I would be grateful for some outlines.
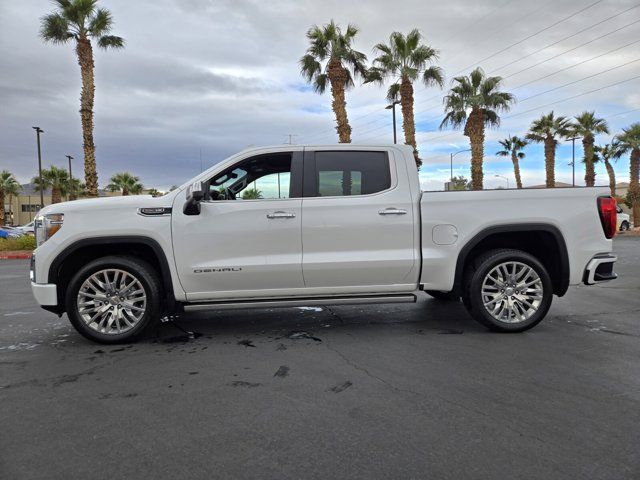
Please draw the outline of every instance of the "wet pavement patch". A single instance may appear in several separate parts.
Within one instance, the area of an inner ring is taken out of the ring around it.
[[[335,386],[328,390],[334,393],[340,393],[347,389],[353,385],[353,383],[349,381],[347,381],[343,383]]]
[[[303,339],[310,339],[317,342],[321,342],[323,341],[319,338],[312,335],[307,332],[303,331],[295,331],[295,332],[288,333],[287,338],[294,340]]]
[[[234,381],[230,383],[227,385],[234,387],[240,387],[253,388],[261,386],[261,384],[259,383],[254,383],[243,381]]]
[[[195,332],[191,332],[188,334],[175,336],[166,338],[161,340],[162,343],[186,343],[190,341],[194,340],[202,336],[202,334]]]
[[[253,344],[252,340],[246,339],[245,340],[241,340],[236,343],[239,345],[243,345],[246,347],[252,347],[254,348],[257,347]]]
[[[275,371],[274,377],[280,377],[282,378],[288,376],[290,368],[288,366],[282,365],[284,366],[280,366],[276,372]]]
[[[188,375],[196,375],[200,373],[197,371],[193,371],[188,373],[190,374]]]

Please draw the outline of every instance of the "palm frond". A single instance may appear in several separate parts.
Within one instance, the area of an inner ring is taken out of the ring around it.
[[[314,91],[321,94],[325,92],[328,82],[328,75],[323,73],[316,75],[312,82],[314,89]]]
[[[70,30],[70,25],[68,20],[64,16],[57,12],[54,12],[42,17],[41,22],[40,36],[46,41],[55,44],[63,44],[74,38],[74,34]]]
[[[100,48],[105,49],[111,48],[115,49],[119,49],[124,48],[125,42],[123,38],[118,36],[110,35],[106,35],[99,38],[97,44]]]
[[[444,76],[444,71],[441,67],[433,66],[424,70],[422,77],[423,83],[427,86],[437,86],[441,88],[444,86],[445,79]]]
[[[390,102],[393,102],[398,101],[399,97],[400,88],[400,84],[398,83],[394,83],[389,86],[386,97]]]
[[[109,11],[103,8],[98,8],[96,11],[94,16],[90,19],[88,27],[88,31],[92,36],[96,37],[100,37],[105,35],[111,30],[113,23],[112,15]]]

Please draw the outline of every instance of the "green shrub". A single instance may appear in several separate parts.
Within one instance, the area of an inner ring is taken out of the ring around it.
[[[18,238],[0,239],[0,251],[34,250],[36,246],[35,241],[35,237],[30,235],[25,235]]]

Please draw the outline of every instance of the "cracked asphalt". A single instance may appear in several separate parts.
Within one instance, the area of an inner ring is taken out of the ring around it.
[[[191,339],[171,323],[162,324],[152,336],[134,345],[104,347],[84,340],[62,319],[37,308],[29,292],[26,261],[0,261],[0,477],[10,479],[140,478],[171,479],[253,478],[302,479],[353,478],[370,479],[639,479],[640,473],[640,237],[616,238],[618,280],[602,286],[572,288],[566,297],[555,300],[547,319],[534,329],[522,334],[491,334],[467,316],[462,306],[421,297],[416,305],[229,311],[187,316],[178,325],[201,335]]]

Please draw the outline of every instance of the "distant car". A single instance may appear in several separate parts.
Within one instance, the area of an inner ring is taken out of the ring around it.
[[[12,238],[17,238],[25,234],[13,227],[3,226],[4,227],[0,227],[0,238],[5,238],[3,239]]]
[[[34,235],[35,231],[34,230],[34,220],[29,223],[21,226],[16,227],[16,229],[21,231],[25,234],[27,234]]]
[[[621,207],[617,206],[617,225],[618,231],[628,231],[631,226],[630,219],[630,215],[622,212]]]

